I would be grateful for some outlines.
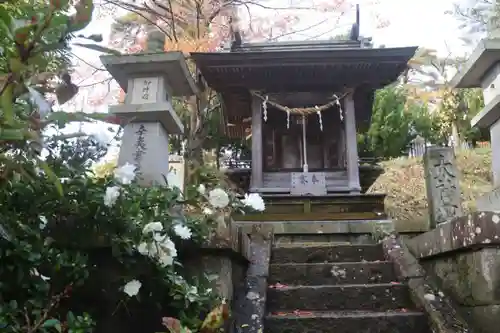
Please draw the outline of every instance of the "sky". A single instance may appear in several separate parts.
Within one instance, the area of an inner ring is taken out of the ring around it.
[[[359,0],[360,7],[361,35],[372,38],[375,45],[384,45],[388,47],[416,46],[429,48],[437,50],[438,54],[445,56],[451,52],[456,55],[461,55],[470,50],[462,45],[459,38],[460,32],[457,27],[458,24],[452,16],[446,15],[444,11],[451,10],[455,0],[379,0],[376,6],[371,5],[372,0]],[[329,19],[325,23],[302,33],[293,35],[293,39],[307,39],[328,32],[321,37],[326,39],[349,30],[350,26],[355,20],[355,11],[349,11],[338,22],[332,13],[320,14],[315,11],[300,11],[299,15],[300,19],[298,24],[291,29],[296,30],[301,30],[325,18]],[[85,29],[84,34],[102,33],[104,38],[103,45],[107,44],[112,17],[107,19],[95,20]],[[318,0],[265,0],[267,6],[280,7],[288,7],[293,1],[293,5],[303,7],[311,6]],[[85,61],[93,64],[97,67],[102,67],[98,58],[100,53],[77,47],[72,51]],[[85,93],[81,92],[76,98],[78,102],[74,108],[88,112],[107,112],[107,106],[91,107],[85,102]],[[92,133],[100,133],[101,138],[106,137],[111,141],[115,134],[107,132],[108,125],[91,124],[84,126],[83,130]],[[376,29],[379,19],[375,18],[376,13],[390,24],[383,29]],[[251,15],[273,15],[272,12],[254,7]],[[74,124],[63,132],[81,130],[82,128]],[[114,141],[109,157],[115,155],[118,149]],[[107,89],[107,85],[97,85],[90,94],[100,89]],[[84,81],[87,85],[92,82],[92,77]],[[283,15],[283,11],[279,11],[277,15]]]
[[[461,45],[459,38],[460,32],[457,27],[457,22],[452,16],[444,14],[446,10],[451,10],[454,1],[448,0],[381,0],[380,10],[388,19],[390,23],[388,27],[379,31],[373,31],[372,34],[376,43],[388,46],[420,46],[435,49],[441,54],[448,54],[450,51],[456,53],[463,53],[465,50]]]

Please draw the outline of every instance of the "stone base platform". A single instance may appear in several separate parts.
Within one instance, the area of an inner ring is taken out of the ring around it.
[[[259,214],[252,214],[235,216],[235,220],[260,221],[314,221],[345,220],[386,219],[384,203],[385,194],[330,194],[323,196],[296,196],[285,194],[261,194],[266,204],[266,211]]]
[[[245,233],[250,233],[255,225],[259,225],[262,228],[268,229],[274,236],[274,246],[280,247],[293,246],[330,246],[333,244],[372,244],[378,242],[377,234],[390,233],[394,229],[392,220],[382,219],[384,220],[353,220],[331,221],[248,221],[236,220],[235,223]]]

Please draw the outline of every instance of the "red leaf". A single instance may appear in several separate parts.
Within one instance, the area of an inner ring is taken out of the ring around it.
[[[269,285],[269,288],[274,289],[280,289],[288,287],[289,286],[279,283],[277,283],[273,285]]]
[[[294,315],[301,316],[308,316],[313,314],[312,312],[308,311],[298,310],[294,310],[293,313]]]

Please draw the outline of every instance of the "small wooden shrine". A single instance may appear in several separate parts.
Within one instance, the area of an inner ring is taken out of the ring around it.
[[[362,132],[369,127],[375,90],[395,81],[406,68],[409,60],[415,53],[417,47],[391,48],[372,48],[357,40],[340,41],[277,42],[269,43],[243,43],[224,52],[214,53],[190,53],[209,86],[218,91],[222,99],[224,112],[222,124],[226,135],[231,138],[240,138],[251,135],[251,164],[250,191],[260,193],[267,197],[320,197],[350,195],[357,195],[361,192],[357,143],[357,132]]]

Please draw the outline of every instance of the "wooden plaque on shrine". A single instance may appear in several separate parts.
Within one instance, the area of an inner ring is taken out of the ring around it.
[[[310,195],[319,196],[328,194],[327,193],[325,172],[291,172],[291,195]]]

